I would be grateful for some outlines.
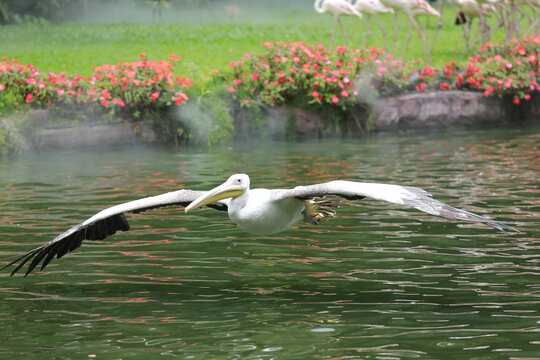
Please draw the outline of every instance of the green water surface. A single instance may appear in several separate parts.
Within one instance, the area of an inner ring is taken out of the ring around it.
[[[302,225],[273,236],[251,236],[233,226],[225,213],[207,209],[185,215],[182,209],[168,208],[127,217],[133,229],[99,242],[88,242],[73,253],[51,263],[45,270],[25,277],[0,273],[0,359],[317,359],[516,359],[540,357],[540,127],[528,127],[421,134],[375,135],[364,139],[313,141],[298,143],[260,142],[237,144],[216,150],[144,148],[90,149],[29,155],[16,159],[0,159],[0,258],[5,259],[39,245],[108,206],[140,197],[186,188],[206,190],[223,182],[231,173],[250,173],[252,187],[290,187],[341,178],[349,180],[387,182],[423,187],[448,204],[512,223],[524,232],[508,236],[488,227],[453,223],[416,211],[368,199],[341,206],[336,217],[318,226]]]

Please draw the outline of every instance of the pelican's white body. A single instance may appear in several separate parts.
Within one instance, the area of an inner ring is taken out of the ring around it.
[[[265,189],[251,189],[242,195],[230,200],[228,206],[229,219],[243,230],[249,233],[259,235],[264,235],[276,233],[283,231],[300,221],[304,219],[305,201],[299,200],[295,198],[289,198],[277,200],[273,199],[271,190]]]

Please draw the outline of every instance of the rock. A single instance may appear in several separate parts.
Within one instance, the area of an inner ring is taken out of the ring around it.
[[[457,127],[470,127],[488,124],[497,124],[520,121],[540,119],[540,107],[538,94],[533,94],[531,101],[522,100],[521,105],[514,105],[510,99],[502,99],[495,97],[485,97],[482,93],[459,91],[439,91],[426,93],[415,93],[377,100],[373,106],[376,116],[376,130],[427,129]]]
[[[40,149],[48,148],[63,149],[98,146],[131,144],[153,142],[156,138],[155,134],[149,126],[141,123],[134,124],[122,122],[124,123],[90,124],[83,124],[75,126],[65,127],[49,127],[37,129],[35,136],[36,147]]]

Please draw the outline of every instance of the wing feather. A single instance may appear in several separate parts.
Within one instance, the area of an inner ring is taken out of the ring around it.
[[[32,259],[25,275],[26,276],[43,261],[40,270],[44,269],[54,257],[60,258],[80,247],[84,240],[102,240],[118,231],[128,231],[130,227],[125,215],[127,213],[137,213],[169,206],[185,206],[206,192],[189,190],[180,190],[159,195],[135,200],[104,209],[85,221],[67,230],[48,242],[19,256],[13,261],[6,265],[2,269],[18,264],[11,273],[11,277]],[[227,211],[226,202],[208,205],[210,207],[223,211]]]
[[[414,208],[432,215],[439,216],[450,220],[481,223],[493,227],[502,232],[510,231],[519,232],[518,230],[501,222],[460,209],[456,208],[432,198],[430,193],[421,188],[404,186],[392,184],[368,183],[340,180],[324,183],[306,186],[299,186],[292,189],[284,189],[274,190],[273,195],[274,199],[282,199],[292,197],[303,199],[308,199],[330,195],[343,197],[350,200],[359,199],[367,197]]]

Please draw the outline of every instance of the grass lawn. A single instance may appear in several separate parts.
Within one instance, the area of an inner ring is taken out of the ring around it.
[[[270,13],[265,18],[259,14],[251,16],[248,9],[234,20],[227,19],[202,25],[190,24],[80,24],[0,26],[0,56],[17,59],[24,64],[31,64],[42,72],[48,71],[74,73],[85,76],[92,73],[91,67],[120,62],[135,61],[140,53],[146,52],[151,60],[166,59],[169,54],[181,55],[179,75],[191,77],[196,81],[202,81],[212,70],[227,67],[230,62],[240,60],[242,55],[247,52],[256,53],[262,50],[260,43],[264,41],[301,41],[311,44],[321,43],[328,48],[332,31],[333,17],[328,14],[318,14],[309,6],[303,9]],[[432,56],[432,65],[437,67],[450,61],[463,62],[470,56],[463,53],[462,28],[454,25],[454,11],[449,7],[445,7],[443,13],[443,26],[438,35]],[[351,17],[342,17],[342,21],[349,34],[349,46],[353,48],[361,47],[365,32],[366,21]],[[423,54],[414,29],[404,59],[408,60],[419,59],[423,65]],[[383,37],[376,22],[372,21],[368,46],[384,47]],[[398,49],[394,52],[395,58],[401,58],[401,45],[407,35],[408,23],[405,15],[400,15]],[[392,44],[393,30],[393,14],[380,16],[388,31],[388,43]],[[430,34],[434,34],[437,24],[437,18],[420,17],[419,21],[426,25]],[[336,44],[343,44],[343,37],[338,26]],[[196,13],[204,10],[192,8],[192,16],[200,18],[205,14]],[[494,39],[501,39],[503,35],[500,31]]]

